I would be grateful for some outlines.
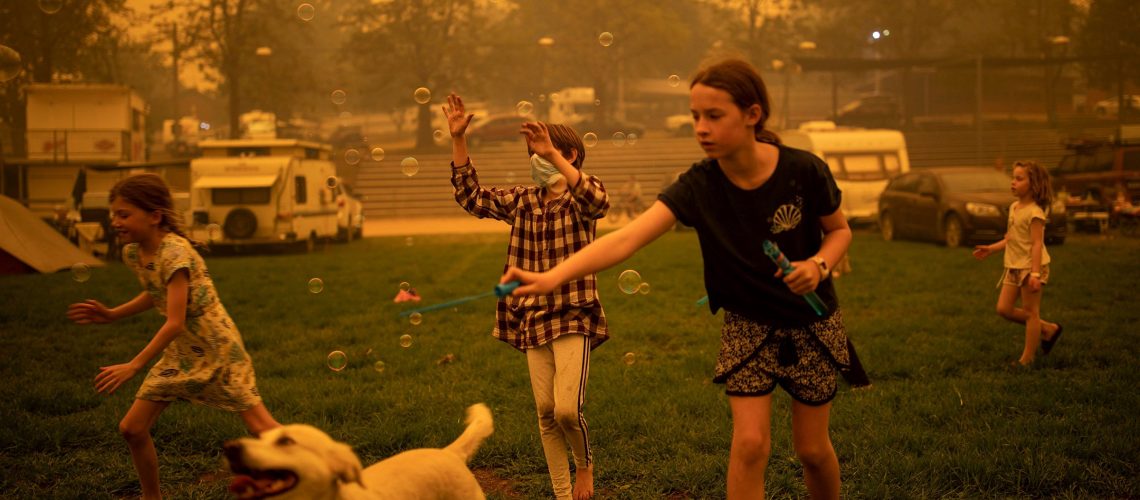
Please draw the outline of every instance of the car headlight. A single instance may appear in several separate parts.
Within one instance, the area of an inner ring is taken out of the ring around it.
[[[967,202],[966,207],[967,212],[974,216],[981,217],[1000,217],[1000,211],[997,206],[990,204],[983,203]]]

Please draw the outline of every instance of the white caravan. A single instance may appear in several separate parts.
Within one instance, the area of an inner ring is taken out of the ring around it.
[[[797,130],[780,132],[780,137],[783,143],[791,147],[811,152],[826,162],[842,194],[841,207],[848,221],[871,222],[877,221],[878,201],[889,180],[895,176],[910,171],[910,166],[905,139],[901,131],[880,129],[837,128],[833,122],[806,122]]]
[[[310,252],[318,239],[332,239],[338,235],[338,204],[335,196],[337,184],[335,166],[330,159],[331,146],[292,139],[203,140],[199,145],[204,155],[190,163],[192,230],[195,237],[216,244],[240,246],[275,243],[304,245]]]

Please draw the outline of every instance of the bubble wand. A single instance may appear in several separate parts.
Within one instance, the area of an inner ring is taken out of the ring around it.
[[[792,273],[795,269],[788,260],[784,254],[782,254],[777,245],[769,240],[763,241],[763,252],[782,270],[785,275]],[[815,292],[811,291],[803,296],[818,316],[822,317],[826,314],[828,310],[826,306]]]
[[[441,303],[400,312],[398,317],[407,317],[413,314],[427,312],[454,306],[482,298],[492,295],[501,298],[509,294],[522,283],[518,281],[512,281],[507,283],[497,284],[492,291],[465,297]]]

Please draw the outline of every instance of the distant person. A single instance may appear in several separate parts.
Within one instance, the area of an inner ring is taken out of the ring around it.
[[[512,292],[519,298],[545,294],[570,281],[616,265],[672,228],[677,220],[695,228],[700,243],[710,310],[726,309],[714,381],[725,385],[732,416],[733,432],[728,468],[727,489],[728,499],[763,498],[771,441],[772,393],[778,384],[792,396],[792,438],[810,496],[819,499],[839,499],[840,469],[829,435],[830,407],[837,390],[837,369],[850,370],[852,385],[868,385],[848,340],[829,270],[846,252],[853,236],[840,207],[840,193],[825,162],[810,153],[784,146],[764,125],[771,113],[768,91],[757,71],[745,61],[728,60],[701,69],[690,83],[690,105],[697,139],[708,158],[695,164],[659,195],[657,201],[632,222],[600,239],[545,273],[512,266],[500,281],[520,280],[524,285]],[[796,270],[785,276],[761,250],[764,240],[775,241]],[[802,296],[814,290],[830,311],[821,319]]]
[[[1020,161],[1013,164],[1011,191],[1017,199],[1009,208],[1007,232],[1003,239],[992,244],[976,246],[972,255],[979,261],[1004,248],[1004,271],[998,285],[1001,289],[997,304],[997,313],[1007,320],[1025,325],[1025,341],[1023,351],[1018,359],[1012,362],[1016,366],[1028,366],[1034,361],[1038,345],[1046,355],[1050,353],[1063,331],[1062,325],[1041,320],[1039,308],[1044,284],[1048,281],[1050,257],[1044,243],[1044,234],[1048,210],[1053,199],[1049,175],[1045,168],[1033,161]],[[1021,308],[1014,307],[1019,294],[1021,299]]]
[[[279,426],[264,405],[256,387],[253,368],[239,332],[220,301],[204,262],[186,234],[168,188],[160,176],[152,174],[138,174],[119,181],[110,191],[111,225],[123,247],[123,260],[138,277],[144,291],[128,302],[110,309],[95,299],[69,305],[67,317],[79,324],[107,324],[154,308],[167,319],[151,341],[130,362],[102,367],[94,380],[98,393],[111,394],[145,368],[150,361],[161,353],[161,358],[148,371],[131,407],[119,425],[119,431],[128,443],[135,468],[139,476],[144,500],[160,498],[158,461],[150,430],[159,416],[171,402],[180,399],[239,414],[249,431],[254,435]]]
[[[556,499],[583,500],[592,497],[594,465],[587,424],[582,412],[591,351],[608,338],[607,323],[597,293],[595,276],[590,274],[533,297],[508,296],[498,302],[493,336],[525,353],[537,409],[541,439]],[[479,218],[491,217],[512,225],[506,266],[538,271],[553,267],[595,239],[598,218],[604,217],[609,207],[606,191],[599,178],[580,173],[586,152],[578,134],[569,126],[538,122],[524,123],[521,128],[530,154],[531,175],[536,185],[498,189],[481,185],[467,149],[465,132],[473,116],[467,113],[461,97],[451,93],[444,109],[453,141],[452,181],[457,202],[469,213]],[[572,490],[566,448],[571,449],[576,469]]]
[[[622,188],[621,193],[620,205],[622,214],[629,219],[635,218],[645,209],[642,200],[642,187],[635,174],[631,174],[629,178]]]

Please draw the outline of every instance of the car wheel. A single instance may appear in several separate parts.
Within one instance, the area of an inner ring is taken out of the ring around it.
[[[890,214],[885,213],[881,215],[879,223],[881,235],[884,241],[893,241],[896,237],[896,230],[893,218]]]
[[[963,229],[961,221],[958,216],[951,214],[945,219],[944,226],[944,242],[947,247],[954,248],[961,246],[963,239]]]

